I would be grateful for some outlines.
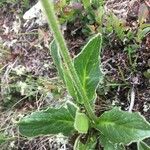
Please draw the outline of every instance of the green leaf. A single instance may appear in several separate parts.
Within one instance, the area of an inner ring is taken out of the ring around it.
[[[125,148],[121,145],[109,143],[108,143],[104,146],[104,150],[125,150]]]
[[[110,141],[109,140],[109,139],[104,136],[105,135],[100,134],[100,143],[103,145],[104,149],[105,150],[125,150],[125,147],[120,144],[116,144],[115,142],[115,144]]]
[[[86,145],[84,145],[81,141],[77,139],[75,142],[74,146],[74,150],[85,150],[86,149]]]
[[[67,89],[69,93],[76,101],[80,101],[80,99],[81,99],[79,94],[77,90],[76,91],[76,87],[75,87],[73,82],[72,81],[71,77],[69,75],[68,71],[64,69],[63,72],[64,76],[64,80],[66,81],[64,81],[66,85]]]
[[[92,38],[85,46],[79,54],[74,60],[74,65],[80,80],[84,90],[90,102],[94,102],[93,101],[95,98],[95,91],[97,87],[100,80],[101,77],[102,79],[102,74],[100,71],[100,53],[102,41],[102,38],[100,34],[98,34]],[[83,103],[82,101],[81,103]]]
[[[134,142],[141,140],[145,138],[150,137],[150,124],[138,113],[131,113],[119,110],[118,108],[115,108],[111,110],[106,112],[100,117],[98,122],[99,122],[96,126],[96,128],[100,130],[101,134],[105,137],[107,137],[107,139],[113,143],[118,143],[127,144],[131,142],[136,141]]]
[[[66,103],[67,107],[68,110],[72,117],[75,118],[76,112],[76,111],[78,108],[75,104],[69,101],[69,102]]]
[[[0,133],[0,145],[6,142],[10,141],[15,140],[15,137],[8,137],[3,134],[4,133]]]
[[[145,143],[141,141],[142,142],[138,142],[138,150],[150,150],[150,146],[149,146]]]
[[[74,60],[74,62],[75,68],[79,76],[80,80],[87,95],[90,101],[94,100],[95,96],[95,91],[99,82],[101,75],[102,75],[100,71],[99,65],[100,61],[99,60],[99,56],[101,45],[102,40],[100,34],[97,35],[91,39],[81,52]],[[51,54],[53,58],[55,64],[58,70],[60,76],[63,80],[64,81],[71,96],[75,99],[80,103],[83,103],[79,94],[78,91],[74,85],[70,76],[69,75],[68,71],[63,67],[61,58],[59,53],[58,48],[54,40],[51,44]]]
[[[7,139],[4,134],[0,133],[0,145],[7,141]]]
[[[87,133],[89,126],[89,122],[88,118],[85,113],[81,113],[77,111],[76,113],[74,125],[75,129],[80,133]]]
[[[81,99],[74,85],[70,76],[69,75],[68,70],[65,69],[63,65],[63,63],[61,59],[61,55],[60,57],[58,46],[56,44],[55,40],[53,40],[50,45],[50,51],[55,65],[57,69],[59,75],[61,79],[62,79],[66,86],[69,93],[72,97],[78,101],[80,101],[77,99]]]
[[[83,5],[85,9],[87,9],[91,6],[91,2],[88,0],[82,0]]]
[[[143,29],[141,34],[142,34],[143,37],[147,35],[149,32],[150,34],[150,27],[147,27]]]
[[[137,35],[136,40],[139,42],[140,41],[146,36],[150,33],[150,27],[149,26],[143,29],[139,29]]]
[[[103,6],[100,6],[95,13],[95,17],[97,18],[95,18],[97,23],[100,25],[102,25],[103,21],[102,23],[103,19],[103,17],[105,13],[105,10]]]
[[[53,40],[50,45],[50,52],[52,56],[54,63],[55,64],[60,77],[62,77],[60,78],[64,81],[63,71],[62,64],[61,56],[60,56],[57,45],[56,44],[55,40]]]
[[[47,110],[35,112],[22,118],[18,123],[20,133],[25,136],[31,137],[35,136],[51,134],[56,134],[61,133],[66,136],[70,134],[74,131],[74,120],[73,113],[70,114],[70,109],[68,112],[68,108],[62,107],[58,109],[50,108],[47,109]]]
[[[88,138],[88,139],[84,145],[80,140],[80,135],[76,140],[74,146],[74,150],[94,150],[96,146],[96,145],[97,142],[96,137],[92,137]]]
[[[148,69],[148,70],[143,73],[143,74],[146,78],[150,79],[150,69]]]

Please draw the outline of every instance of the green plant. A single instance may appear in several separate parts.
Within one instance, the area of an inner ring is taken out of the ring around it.
[[[10,141],[12,141],[16,138],[14,137],[9,137],[5,136],[3,133],[2,134],[0,130],[0,145],[4,143]]]
[[[91,9],[90,9],[92,6],[96,8],[97,8],[103,5],[104,4],[104,0],[81,0],[85,9],[88,11],[91,11]]]
[[[19,0],[6,0],[8,1],[4,0],[0,0],[0,7],[2,7],[7,4],[13,4],[19,2]],[[25,1],[26,1],[27,0],[25,0]]]
[[[23,0],[22,3],[22,4],[25,9],[29,9],[30,6],[29,1],[30,0]]]
[[[88,8],[91,7],[91,2],[88,0],[82,0],[83,5],[86,10],[90,9]]]
[[[140,43],[141,43],[143,38],[147,36],[150,32],[150,25],[148,24],[149,25],[144,25],[144,24],[140,26],[137,32],[136,41]]]
[[[0,144],[5,143],[3,142],[7,141],[7,138],[5,137],[6,136],[1,133],[0,134]]]
[[[96,97],[96,90],[99,83],[103,76],[99,68],[100,60],[99,54],[101,49],[102,42],[102,38],[101,34],[95,35],[84,47],[78,56],[77,56],[72,60],[70,56],[69,57],[69,52],[64,39],[60,31],[59,27],[58,22],[54,13],[52,2],[48,0],[41,0],[42,6],[43,4],[43,9],[48,19],[49,24],[54,35],[55,40],[51,43],[50,47],[52,56],[56,66],[58,70],[59,75],[66,85],[67,89],[72,97],[74,102],[69,102],[65,104],[59,108],[49,108],[45,110],[41,111],[35,112],[22,118],[18,122],[19,130],[22,135],[30,137],[49,134],[56,134],[61,133],[66,136],[68,136],[78,131],[79,136],[76,140],[74,147],[75,150],[89,149],[96,149],[96,144],[101,143],[105,150],[123,150],[125,145],[133,142],[137,142],[141,141],[146,138],[150,137],[150,124],[138,113],[131,113],[123,111],[118,108],[114,108],[111,110],[105,112],[99,117],[96,116],[94,112],[94,104]],[[86,141],[83,142],[81,136],[87,134]]]
[[[77,16],[82,8],[82,6],[80,2],[72,0],[60,0],[62,1],[58,1],[54,2],[54,8],[59,20],[60,24],[62,24],[66,22],[70,22],[74,20]]]

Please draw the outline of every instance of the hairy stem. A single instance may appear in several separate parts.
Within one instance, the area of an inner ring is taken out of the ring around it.
[[[54,37],[59,48],[60,53],[63,59],[65,67],[66,67],[73,82],[80,95],[81,96],[84,103],[84,105],[89,117],[95,122],[96,122],[97,118],[94,113],[89,102],[86,94],[83,88],[76,71],[74,67],[74,65],[71,58],[69,54],[69,51],[67,47],[66,43],[62,34],[60,30],[59,24],[55,14],[54,12],[54,8],[53,4],[51,0],[41,0],[41,3],[43,7],[43,11],[44,11],[47,17],[49,25],[54,35]]]

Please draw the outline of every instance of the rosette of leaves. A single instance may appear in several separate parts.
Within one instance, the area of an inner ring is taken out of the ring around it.
[[[102,41],[102,35],[98,34],[91,38],[91,40],[85,45],[80,53],[73,59],[69,56],[69,50],[68,50],[64,39],[59,28],[58,22],[54,12],[53,6],[51,1],[47,0],[42,0],[41,3],[42,3],[44,12],[47,16],[50,27],[53,32],[55,40],[53,40],[50,46],[51,54],[52,56],[60,77],[64,82],[69,93],[73,97],[73,102],[66,104],[59,108],[48,108],[45,110],[34,112],[20,119],[18,123],[20,133],[25,136],[30,137],[42,135],[53,134],[57,134],[61,133],[65,136],[68,136],[78,132],[79,136],[76,140],[74,148],[76,150],[83,150],[87,149],[92,150],[96,149],[96,144],[99,143],[104,147],[104,150],[121,150],[125,149],[124,146],[129,144],[133,142],[138,142],[139,150],[141,150],[144,146],[143,142],[139,142],[146,138],[150,137],[150,124],[146,121],[144,117],[138,113],[132,113],[120,110],[119,108],[114,108],[111,110],[104,112],[99,118],[95,114],[93,108],[96,97],[96,90],[99,83],[103,78],[100,67],[100,56]],[[83,142],[80,136],[87,134],[87,140]]]

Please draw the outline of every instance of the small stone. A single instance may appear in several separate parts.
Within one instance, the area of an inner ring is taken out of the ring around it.
[[[40,26],[42,26],[46,24],[47,22],[46,18],[43,14],[41,10],[42,8],[41,3],[39,2],[37,3],[30,9],[26,12],[25,13],[23,16],[23,20],[24,19],[28,21],[29,20],[33,20],[34,21],[35,19],[35,23]]]

